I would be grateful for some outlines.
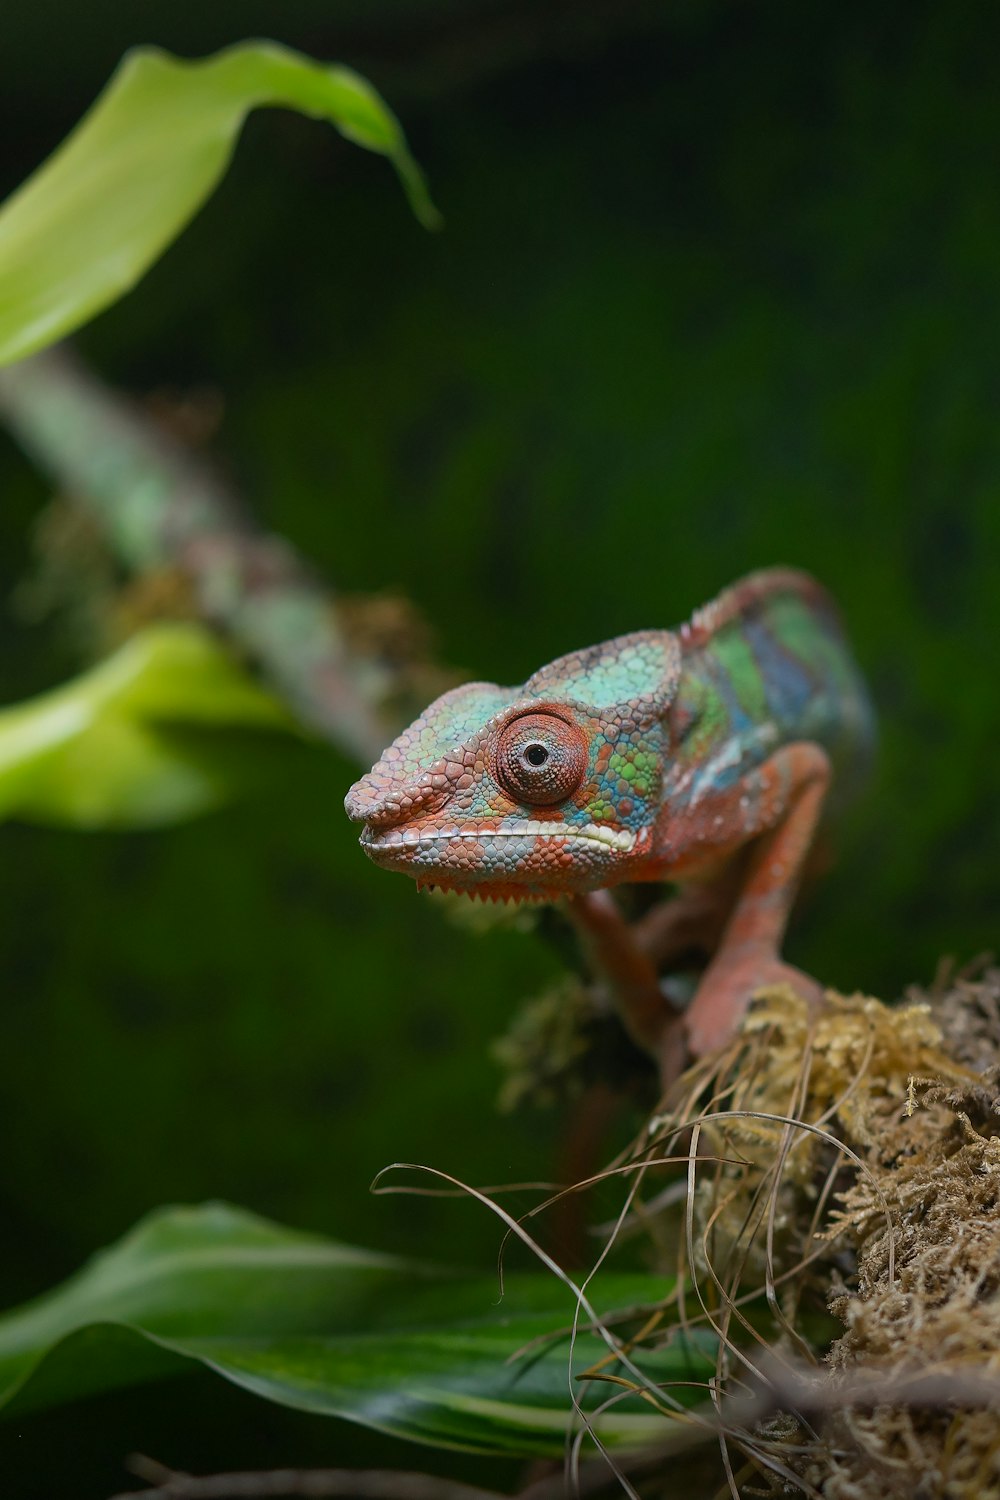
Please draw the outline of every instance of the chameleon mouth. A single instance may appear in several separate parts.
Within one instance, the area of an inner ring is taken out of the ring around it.
[[[366,824],[360,836],[360,844],[367,852],[382,851],[400,852],[426,850],[457,841],[482,843],[509,838],[524,839],[530,837],[600,847],[623,853],[631,852],[637,841],[637,832],[630,829],[617,829],[592,823],[570,830],[565,823],[537,821],[524,819],[500,829],[450,826],[429,831],[420,831],[410,828],[375,829]]]

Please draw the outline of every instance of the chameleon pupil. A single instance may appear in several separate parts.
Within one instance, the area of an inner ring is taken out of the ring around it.
[[[537,744],[532,744],[527,747],[524,752],[525,758],[532,766],[537,767],[544,765],[548,758],[548,751],[543,745]]]

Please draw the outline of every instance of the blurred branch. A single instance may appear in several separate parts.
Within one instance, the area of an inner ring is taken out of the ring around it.
[[[855,1374],[833,1378],[828,1370],[818,1376],[813,1368],[768,1358],[761,1361],[766,1383],[762,1390],[744,1401],[735,1399],[727,1410],[732,1426],[750,1429],[782,1410],[808,1419],[847,1409],[869,1412],[892,1407],[915,1410],[941,1410],[956,1409],[1000,1411],[1000,1378],[985,1360],[980,1365],[943,1358],[937,1368],[912,1369],[862,1368]]]
[[[120,1493],[111,1500],[275,1500],[279,1497],[290,1497],[294,1500],[399,1500],[510,1500],[501,1492],[482,1489],[432,1475],[412,1472],[352,1469],[248,1471],[199,1476],[174,1471],[144,1458],[141,1466],[130,1464],[140,1475],[153,1481],[153,1488]]]
[[[545,1461],[542,1466],[551,1471],[530,1482],[514,1496],[423,1473],[384,1470],[290,1469],[195,1476],[175,1470],[138,1453],[127,1460],[129,1470],[155,1487],[121,1494],[112,1500],[276,1500],[276,1496],[304,1500],[347,1497],[351,1500],[563,1500],[570,1493],[564,1463]],[[663,1445],[617,1456],[613,1465],[604,1457],[589,1458],[576,1466],[571,1492],[579,1500],[622,1491],[621,1477],[626,1474],[639,1481],[664,1474],[666,1466],[716,1436],[717,1429],[710,1420],[678,1426]]]
[[[385,662],[370,651],[348,648],[329,590],[283,540],[257,532],[234,496],[203,463],[163,431],[142,408],[104,386],[64,349],[50,350],[0,370],[0,418],[39,467],[87,507],[126,568],[142,571],[168,566],[180,569],[189,580],[200,610],[252,656],[302,720],[358,761],[369,763],[392,735],[379,709],[394,686]]]
[[[148,1480],[156,1487],[117,1496],[113,1500],[266,1500],[270,1497],[299,1497],[303,1500],[321,1500],[325,1497],[344,1497],[348,1500],[508,1500],[502,1494],[430,1474],[385,1470],[320,1469],[314,1470],[290,1469],[197,1476],[175,1471],[143,1455],[134,1455],[127,1465],[137,1476]]]

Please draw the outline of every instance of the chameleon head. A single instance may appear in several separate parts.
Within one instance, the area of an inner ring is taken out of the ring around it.
[[[655,631],[626,636],[557,660],[514,690],[487,683],[472,683],[443,694],[386,751],[374,768],[351,788],[345,804],[349,817],[363,824],[360,843],[375,863],[410,874],[420,883],[487,897],[546,899],[640,878],[657,812],[666,737],[664,717],[675,692],[680,666],[680,646],[671,632]]]

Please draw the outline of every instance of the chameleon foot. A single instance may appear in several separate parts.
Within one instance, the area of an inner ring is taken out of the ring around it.
[[[788,984],[812,1007],[822,1000],[823,989],[814,979],[771,954],[751,952],[735,956],[727,954],[709,965],[683,1022],[689,1050],[693,1057],[699,1057],[721,1047],[730,1041],[754,995],[763,988],[779,984]]]

